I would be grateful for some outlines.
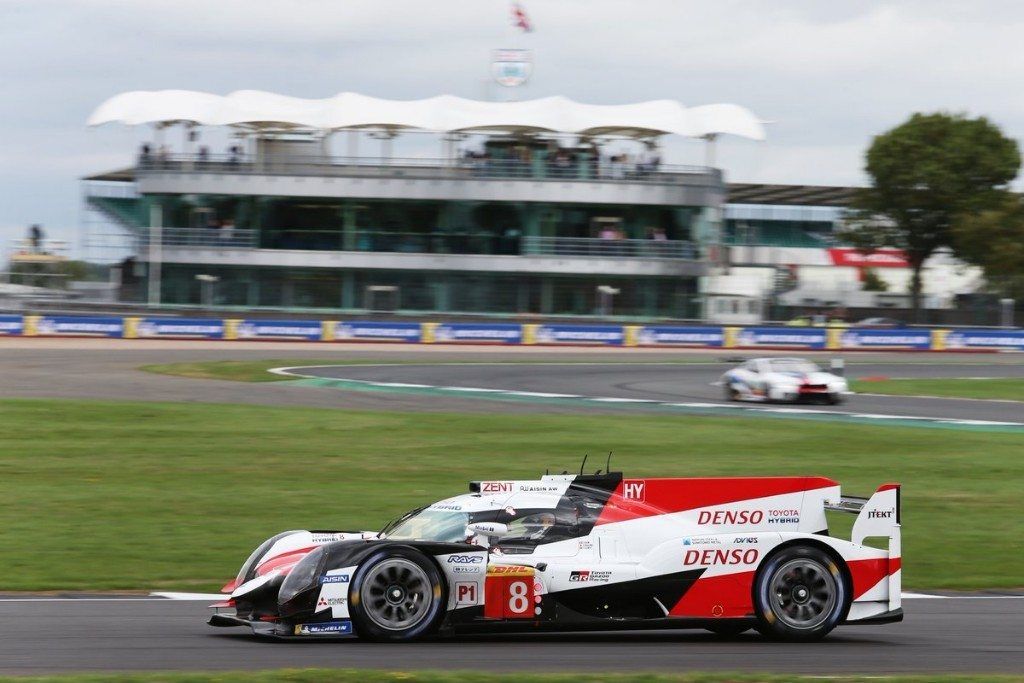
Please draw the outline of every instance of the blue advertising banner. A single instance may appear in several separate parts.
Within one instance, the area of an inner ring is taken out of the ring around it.
[[[364,340],[419,343],[422,338],[422,323],[384,322],[357,322],[345,321],[334,324],[333,339],[337,341],[349,341]]]
[[[64,335],[113,337],[118,338],[122,336],[124,327],[122,318],[116,317],[65,316],[40,316],[36,321],[35,334],[41,336],[57,336]]]
[[[524,339],[526,344],[599,344],[620,346],[624,344],[625,332],[623,326],[596,326],[545,324],[527,326],[528,332]]]
[[[19,315],[2,315],[0,318],[0,336],[16,336],[22,334],[24,327],[23,318]]]
[[[311,341],[319,341],[322,337],[323,327],[321,321],[299,320],[242,320],[237,322],[236,333],[236,339],[295,339]]]
[[[433,343],[492,343],[515,344],[521,343],[523,337],[521,324],[488,324],[466,323],[439,323],[433,330]]]
[[[131,327],[130,322],[126,336],[134,336],[140,338],[180,338],[221,339],[225,338],[225,326],[224,321],[219,319],[199,318],[194,319],[146,317],[137,320],[135,324],[134,335],[130,332]]]
[[[975,349],[1016,350],[1024,351],[1024,330],[974,330],[956,329],[950,331],[946,336],[944,345],[946,350]]]
[[[637,335],[637,344],[641,346],[659,345],[705,347],[722,347],[724,343],[724,332],[722,327],[684,327],[662,326],[642,326]]]
[[[788,328],[751,327],[741,329],[736,333],[734,343],[730,346],[741,347],[782,347],[800,349],[825,349],[827,345],[827,331],[823,328]]]
[[[932,339],[932,332],[928,329],[847,329],[842,331],[840,338],[840,348],[848,349],[877,348],[927,350],[931,349]]]

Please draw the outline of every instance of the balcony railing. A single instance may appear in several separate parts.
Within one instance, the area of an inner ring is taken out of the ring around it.
[[[139,174],[154,173],[202,173],[352,177],[395,177],[415,179],[490,179],[671,184],[699,182],[702,176],[713,175],[717,183],[717,170],[696,166],[614,162],[592,159],[579,159],[569,162],[538,158],[529,160],[478,158],[447,159],[315,156],[254,158],[246,155],[170,154],[166,155],[141,155],[136,162]]]
[[[161,228],[161,245],[173,247],[232,248],[254,248],[258,247],[257,238],[257,231],[249,229],[224,228]],[[150,228],[140,234],[140,248],[148,248],[154,229]]]
[[[362,230],[346,235],[339,231],[311,230],[262,230],[223,228],[163,228],[161,244],[167,247],[227,248],[322,251],[348,251],[390,253],[494,255],[696,260],[698,252],[691,241],[651,240],[554,237],[525,237],[484,233],[423,233]],[[140,248],[148,248],[151,230],[140,234]]]
[[[693,260],[697,258],[697,251],[693,243],[688,241],[662,240],[614,239],[528,236],[524,238],[523,254],[528,255],[557,256],[575,256],[609,258],[645,258]]]

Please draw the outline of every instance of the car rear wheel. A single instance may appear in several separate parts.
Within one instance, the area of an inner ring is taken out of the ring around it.
[[[421,553],[408,548],[393,548],[380,551],[366,559],[357,571],[349,591],[350,614],[358,636],[379,641],[404,641],[416,639],[433,631],[444,609],[444,583],[437,569],[429,559]]]
[[[848,607],[849,593],[844,577],[835,560],[822,550],[809,546],[793,546],[784,549],[769,558],[758,572],[755,582],[755,603],[758,621],[757,629],[766,636],[783,640],[811,641],[823,638],[840,622]]]
[[[833,393],[828,395],[828,403],[832,405],[838,405],[842,403],[844,399],[842,395],[837,393]]]

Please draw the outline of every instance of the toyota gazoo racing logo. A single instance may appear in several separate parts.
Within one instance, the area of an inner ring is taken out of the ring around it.
[[[483,563],[484,559],[482,555],[450,555],[447,561],[449,564],[462,565],[479,565]]]
[[[711,549],[701,550],[693,549],[685,551],[683,562],[684,566],[699,565],[703,566],[724,565],[752,565],[756,563],[760,555],[760,551],[755,548],[734,548],[732,549]]]
[[[576,571],[571,571],[569,577],[569,582],[585,582],[589,581],[591,572],[588,570],[580,570]]]

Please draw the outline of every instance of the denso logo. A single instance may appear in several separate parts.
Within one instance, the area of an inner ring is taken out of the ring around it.
[[[883,518],[891,518],[895,515],[895,510],[892,509],[888,510],[869,510],[868,515],[868,519]]]
[[[645,499],[645,482],[636,480],[627,480],[623,482],[623,498],[626,500],[630,500],[643,502]]]
[[[459,564],[479,564],[483,562],[483,555],[453,555],[448,558],[448,563]]]
[[[513,482],[491,482],[482,482],[481,487],[481,493],[510,493],[513,489]]]
[[[686,551],[683,562],[684,566],[699,565],[750,565],[756,563],[759,557],[759,550],[755,548],[743,549],[719,550],[712,549],[702,550],[691,549]]]
[[[702,511],[699,513],[697,523],[701,525],[710,524],[720,525],[721,524],[758,524],[762,522],[764,518],[764,512],[760,510],[742,510],[738,511],[720,510],[718,511]]]

